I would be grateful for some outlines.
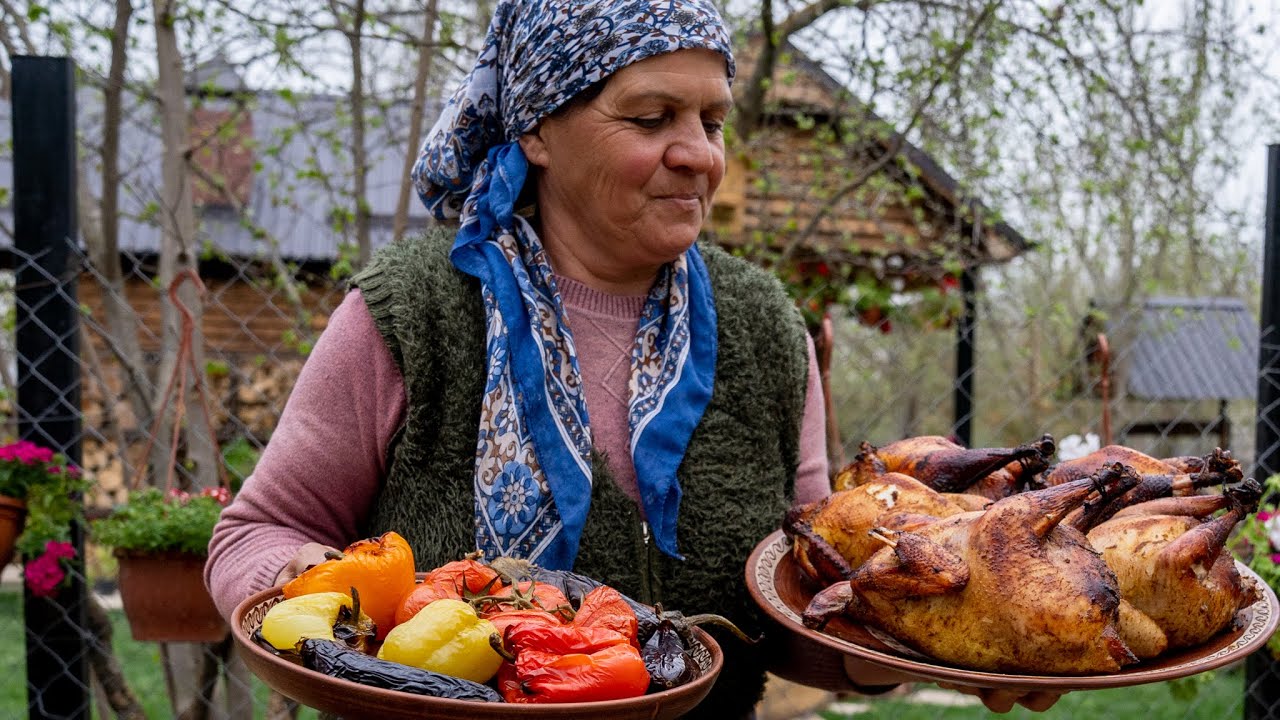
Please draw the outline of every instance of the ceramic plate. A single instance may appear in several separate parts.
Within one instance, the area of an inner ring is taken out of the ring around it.
[[[704,632],[694,627],[694,635],[699,644],[689,650],[701,668],[700,677],[681,687],[625,700],[581,703],[533,704],[490,703],[430,697],[372,687],[327,676],[273,654],[252,639],[268,609],[283,599],[278,587],[257,593],[245,600],[233,612],[231,624],[235,641],[247,666],[269,687],[307,706],[351,720],[363,718],[383,720],[419,720],[426,718],[449,720],[497,720],[535,718],[548,718],[628,720],[670,720],[686,713],[699,703],[710,690],[722,666],[723,658],[718,644]]]
[[[1120,687],[1171,680],[1214,669],[1240,660],[1263,646],[1276,629],[1280,611],[1275,594],[1248,568],[1237,562],[1240,573],[1253,578],[1263,590],[1263,598],[1238,613],[1233,627],[1195,648],[1174,651],[1114,673],[1076,676],[1016,675],[977,671],[942,664],[907,648],[886,635],[845,618],[836,618],[822,632],[805,628],[800,617],[816,590],[791,555],[791,542],[780,530],[758,543],[746,566],[746,582],[755,602],[782,628],[845,654],[931,680],[964,685],[1026,691],[1035,690],[1063,691]]]

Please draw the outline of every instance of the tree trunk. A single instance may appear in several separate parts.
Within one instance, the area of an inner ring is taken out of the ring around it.
[[[92,640],[88,645],[90,667],[111,708],[118,720],[147,720],[147,716],[125,679],[119,663],[114,654],[112,641],[113,629],[108,614],[95,597],[90,593],[86,606],[87,631]]]
[[[124,282],[118,244],[119,212],[118,194],[121,181],[119,169],[119,145],[122,120],[122,102],[128,45],[128,32],[133,10],[131,0],[116,0],[116,13],[111,39],[111,63],[104,93],[104,109],[101,158],[102,194],[98,204],[96,233],[89,230],[90,222],[82,225],[102,290],[103,312],[112,341],[110,347],[121,367],[122,383],[136,419],[145,424],[151,416],[151,406],[154,386],[147,377],[138,338],[138,316],[125,298]],[[82,204],[89,202],[83,189],[80,194]]]
[[[195,240],[196,225],[186,155],[189,140],[183,64],[175,30],[175,0],[157,0],[153,3],[158,75],[157,89],[162,133],[162,181],[159,216],[162,232],[158,281],[166,289],[182,272],[196,269]],[[161,359],[157,386],[165,388],[178,370],[196,375],[187,379],[193,383],[203,383],[202,302],[193,283],[184,282],[175,296],[187,308],[192,325],[189,346],[183,342],[183,318],[167,293],[162,304],[163,330]],[[188,381],[174,387],[170,404],[182,400],[187,410],[185,439],[187,458],[194,463],[194,477],[179,478],[200,487],[214,487],[218,476],[212,431]],[[193,683],[176,681],[185,673],[204,667],[201,644],[160,644],[170,691],[171,706],[176,717],[202,703],[202,694]],[[178,470],[168,465],[175,428],[181,443],[182,429],[168,411],[164,392],[160,392],[153,403],[156,433],[151,460],[155,478]]]
[[[166,288],[184,271],[196,269],[195,241],[196,225],[185,149],[189,141],[183,63],[174,26],[174,0],[158,0],[153,4],[158,76],[157,90],[162,131],[162,178],[160,219],[163,232],[158,274],[161,287]],[[176,296],[190,314],[193,328],[189,347],[182,347],[182,315],[171,299],[163,303],[163,352],[159,368],[159,386],[164,387],[178,370],[192,375],[172,392],[183,394],[186,417],[185,441],[187,457],[194,465],[194,475],[188,482],[197,487],[211,487],[217,484],[218,468],[212,432],[193,389],[203,382],[204,362],[202,326],[203,303],[192,283],[183,283]],[[174,420],[160,404],[166,400],[161,392],[153,403],[154,415],[160,418],[152,459],[167,458],[152,466],[157,473],[169,471],[167,459],[173,451],[171,445]],[[180,359],[187,367],[179,367]]]
[[[363,267],[368,264],[372,251],[370,233],[370,208],[367,195],[367,183],[368,161],[365,140],[365,102],[362,48],[362,37],[365,20],[365,0],[356,0],[352,11],[353,15],[351,27],[345,32],[351,52],[352,62],[352,82],[349,96],[352,116],[352,139],[354,215],[357,249],[358,266]],[[339,15],[337,2],[331,2],[335,15]]]
[[[413,167],[417,160],[423,125],[427,83],[435,56],[435,27],[438,17],[438,0],[428,0],[423,22],[424,27],[419,48],[414,85],[414,92],[408,130],[405,161],[402,166],[401,181],[393,223],[393,241],[402,238],[408,225],[408,211],[410,199],[413,194],[413,186],[409,179]]]

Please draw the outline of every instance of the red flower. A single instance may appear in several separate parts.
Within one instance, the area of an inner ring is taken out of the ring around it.
[[[885,319],[879,324],[879,329],[882,334],[889,334],[892,330],[892,325],[890,319]]]

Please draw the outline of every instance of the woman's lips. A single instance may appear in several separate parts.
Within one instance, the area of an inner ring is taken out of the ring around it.
[[[675,194],[671,195],[658,196],[659,200],[673,204],[684,209],[693,210],[701,212],[702,207],[701,200],[701,196],[697,194]]]

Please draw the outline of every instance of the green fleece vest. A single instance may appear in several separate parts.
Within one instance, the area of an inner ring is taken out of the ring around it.
[[[665,556],[650,545],[638,507],[611,481],[603,456],[594,456],[592,501],[574,570],[606,582],[636,599],[689,613],[715,612],[731,618],[750,634],[758,633],[760,617],[744,585],[744,564],[755,544],[778,527],[792,497],[808,368],[803,326],[797,311],[773,276],[708,244],[701,247],[716,299],[719,350],[712,398],[677,473],[683,492],[677,531],[683,562]],[[477,281],[454,270],[447,257],[453,234],[439,230],[383,248],[355,281],[404,378],[407,400],[406,420],[389,445],[388,476],[374,504],[367,535],[393,530],[408,538],[421,571],[458,558],[475,548],[474,468],[480,407],[485,382],[484,319]],[[712,630],[726,654],[725,668],[701,714],[724,719],[747,714],[759,699],[763,686],[763,655],[724,633]]]

